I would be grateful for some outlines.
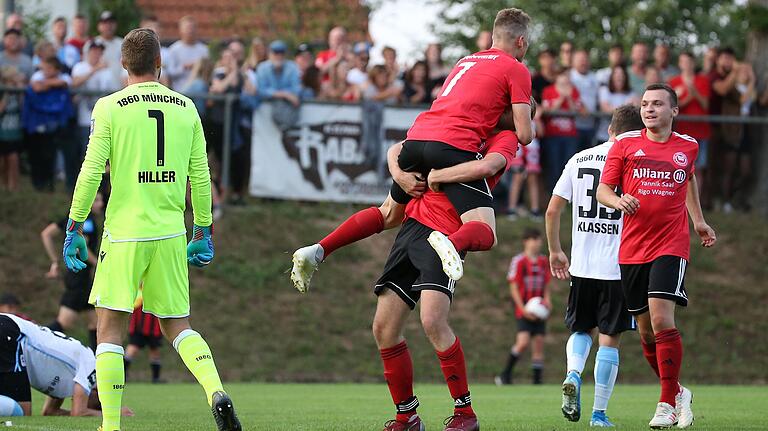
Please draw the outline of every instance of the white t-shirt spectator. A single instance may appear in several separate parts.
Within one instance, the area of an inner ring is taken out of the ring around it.
[[[606,67],[598,70],[595,74],[598,82],[600,86],[607,86],[610,78],[611,70],[612,72],[612,67]]]
[[[111,73],[116,82],[122,82],[122,78],[124,69],[121,63],[121,48],[123,40],[122,38],[115,36],[111,40],[107,40],[100,36],[96,36],[93,40],[99,42],[105,46],[102,58],[103,61],[108,64]],[[83,52],[87,53],[92,42],[88,41],[85,46]]]
[[[573,67],[570,72],[570,78],[573,84],[577,88],[582,103],[588,112],[592,113],[598,111],[598,91],[600,86],[595,73],[590,71],[585,74],[581,74]],[[589,117],[577,116],[575,120],[577,129],[584,130],[594,129],[595,124],[594,117]]]
[[[165,69],[171,82],[172,89],[179,90],[186,82],[191,71],[191,67],[185,67],[185,65],[191,65],[203,58],[209,58],[209,51],[207,46],[201,42],[197,42],[191,45],[185,43],[180,40],[171,45],[167,51],[167,59],[162,57],[162,61],[165,65]]]
[[[598,99],[600,104],[607,102],[613,110],[634,100],[634,96],[632,92],[622,93],[617,93],[611,92],[607,86],[602,86],[599,90],[599,94]],[[597,131],[596,137],[601,141],[607,141],[609,138],[608,131],[608,127],[610,123],[610,118],[601,118],[600,124]]]
[[[110,70],[107,68],[96,72],[83,84],[78,88],[86,91],[109,92],[117,90],[120,86],[119,82],[115,81]],[[78,125],[84,127],[89,127],[92,110],[98,98],[94,96],[81,96],[78,105]],[[72,69],[72,77],[75,78],[89,75],[93,69],[93,66],[87,62],[78,62]]]
[[[352,68],[347,74],[346,80],[349,84],[354,85],[361,85],[368,81],[368,75],[367,73],[356,68]]]

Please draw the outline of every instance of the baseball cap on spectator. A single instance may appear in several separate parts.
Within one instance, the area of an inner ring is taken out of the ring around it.
[[[274,53],[280,54],[284,54],[287,50],[287,46],[285,42],[281,40],[274,40],[276,41],[271,42],[269,46],[269,50]]]
[[[312,53],[312,49],[309,44],[305,43],[300,43],[302,44],[299,44],[296,50],[296,55],[309,52],[307,53]]]
[[[114,13],[108,10],[104,10],[99,16],[99,22],[110,21],[117,21],[117,19]]]
[[[10,293],[3,293],[0,297],[0,305],[11,305],[18,306],[21,304],[19,300],[14,294]]]
[[[10,28],[6,30],[5,31],[3,35],[4,37],[11,34],[14,34],[18,36],[21,36],[22,34],[18,29],[14,28]]]

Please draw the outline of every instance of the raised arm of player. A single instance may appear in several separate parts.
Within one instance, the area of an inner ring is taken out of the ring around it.
[[[208,227],[212,225],[211,200],[211,179],[206,150],[206,143],[203,128],[200,120],[198,116],[194,128],[191,155],[189,163],[189,178],[191,190],[191,199],[195,225],[203,227]]]
[[[692,175],[687,185],[686,207],[693,223],[694,229],[700,237],[702,246],[706,247],[710,247],[714,245],[716,241],[716,235],[714,229],[707,224],[704,217],[700,202],[697,183],[696,176]]]
[[[562,197],[553,194],[548,205],[545,216],[545,225],[547,241],[548,245],[551,274],[558,279],[564,280],[569,278],[569,261],[567,256],[562,249],[559,233],[560,229],[560,220],[562,211],[567,206],[568,201]]]
[[[87,218],[99,187],[111,149],[111,122],[109,116],[109,112],[100,99],[94,106],[91,122],[91,133],[84,161],[76,183],[69,218],[77,222],[82,222]]]

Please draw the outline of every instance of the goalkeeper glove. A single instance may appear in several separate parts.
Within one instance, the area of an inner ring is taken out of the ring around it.
[[[195,225],[193,227],[193,236],[187,247],[187,255],[188,263],[197,267],[203,267],[208,265],[212,260],[214,256],[214,247],[212,239],[213,225],[206,227]]]
[[[88,257],[88,251],[86,242],[83,233],[83,222],[79,222],[69,219],[66,228],[66,234],[63,247],[63,257],[67,269],[73,272],[78,272],[85,268]]]

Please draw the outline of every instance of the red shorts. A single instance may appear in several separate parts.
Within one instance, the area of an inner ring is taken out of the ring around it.
[[[532,173],[541,173],[540,152],[540,147],[538,139],[533,139],[531,143],[526,146],[518,145],[518,151],[509,169],[514,173],[521,173],[525,172]]]

